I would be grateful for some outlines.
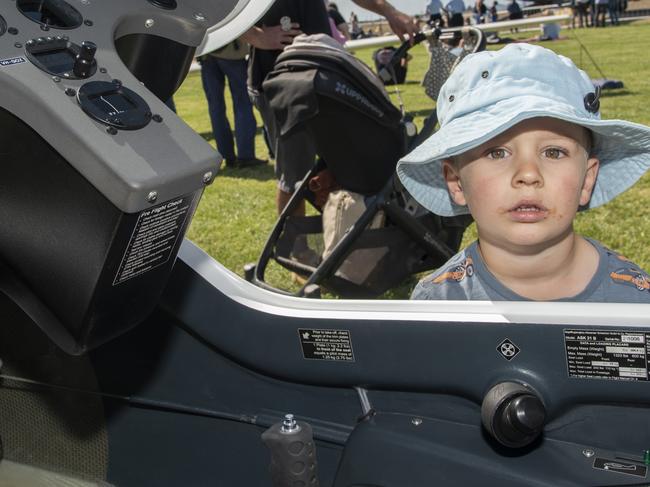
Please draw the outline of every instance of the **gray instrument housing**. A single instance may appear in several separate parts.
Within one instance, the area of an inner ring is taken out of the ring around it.
[[[126,213],[134,213],[150,207],[149,193],[157,192],[156,201],[165,201],[178,195],[191,193],[204,186],[204,177],[211,172],[210,182],[216,174],[220,160],[218,153],[194,131],[170,110],[131,74],[115,51],[115,41],[130,34],[145,34],[168,39],[193,48],[200,44],[208,27],[219,22],[232,11],[236,4],[234,0],[221,2],[193,1],[178,2],[176,10],[164,10],[144,0],[137,0],[138,6],[131,0],[113,0],[109,2],[70,0],[70,4],[80,12],[85,21],[79,28],[42,30],[39,24],[29,19],[18,10],[13,2],[7,2],[0,11],[9,28],[17,28],[18,34],[6,33],[0,37],[0,61],[22,58],[26,61],[0,67],[0,105],[33,128],[86,179],[119,209]],[[91,81],[110,81],[119,79],[124,86],[134,91],[148,103],[152,113],[162,116],[162,123],[151,122],[144,128],[134,131],[120,131],[114,135],[107,133],[107,126],[92,120],[81,110],[74,96],[65,95],[66,88],[77,90],[85,83]],[[97,72],[86,80],[55,79],[26,60],[25,47],[27,40],[66,34],[72,42],[80,45],[84,41],[93,41],[97,46]]]

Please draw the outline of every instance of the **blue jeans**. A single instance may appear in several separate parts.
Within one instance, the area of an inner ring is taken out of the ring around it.
[[[220,59],[209,55],[204,57],[201,62],[202,67],[201,72],[203,86],[207,101],[213,132],[218,150],[225,159],[233,161],[237,158],[242,159],[251,159],[255,157],[255,150],[254,141],[256,129],[256,122],[247,90],[247,62],[243,60],[230,60]],[[226,115],[226,107],[224,95],[226,78],[227,78],[233,104],[235,132],[234,139],[230,124]],[[235,153],[234,140],[236,141],[237,155]]]

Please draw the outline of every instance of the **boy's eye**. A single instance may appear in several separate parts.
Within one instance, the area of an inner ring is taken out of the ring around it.
[[[507,152],[505,149],[501,148],[496,148],[488,151],[487,156],[488,158],[493,159],[502,159],[506,157],[507,156]]]
[[[551,159],[558,159],[567,154],[564,150],[557,148],[549,148],[544,150],[544,154],[546,158],[547,157]]]

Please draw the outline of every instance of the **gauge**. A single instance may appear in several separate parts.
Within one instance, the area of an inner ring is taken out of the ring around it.
[[[77,100],[82,109],[92,118],[106,125],[125,130],[134,130],[144,127],[150,122],[152,116],[149,106],[143,98],[117,81],[110,82],[98,81],[85,83],[78,91]]]

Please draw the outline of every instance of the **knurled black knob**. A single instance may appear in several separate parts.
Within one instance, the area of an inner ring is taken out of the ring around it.
[[[503,382],[492,387],[483,400],[481,411],[482,421],[486,429],[500,444],[512,448],[520,448],[529,445],[542,433],[546,418],[546,413],[544,405],[537,395],[532,390],[521,384],[513,382]]]
[[[88,41],[84,41],[81,45],[79,53],[76,57],[73,69],[74,75],[80,78],[88,78],[92,73],[92,69],[95,58],[97,47],[95,43]]]

